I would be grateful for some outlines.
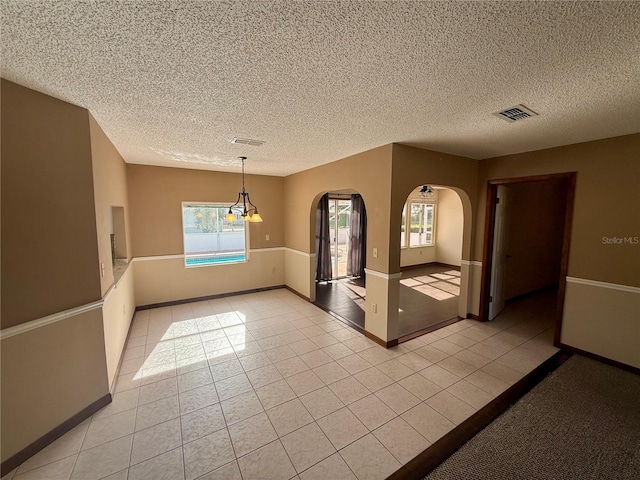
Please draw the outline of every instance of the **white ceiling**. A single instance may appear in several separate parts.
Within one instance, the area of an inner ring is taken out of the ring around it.
[[[247,155],[247,172],[283,176],[394,141],[479,159],[632,133],[640,132],[640,2],[482,2],[248,1],[96,2],[25,0],[2,0],[2,77],[89,109],[127,162],[238,172],[237,155]],[[521,102],[541,115],[511,124],[491,114]],[[266,140],[262,147],[232,145],[228,141],[235,136]]]

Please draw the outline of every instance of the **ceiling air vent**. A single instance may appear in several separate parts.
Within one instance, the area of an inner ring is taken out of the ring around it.
[[[238,137],[234,137],[231,141],[232,144],[237,144],[255,146],[261,146],[266,142],[259,140],[242,138]]]
[[[524,105],[520,104],[498,112],[494,113],[494,115],[507,121],[512,122],[525,119],[531,117],[539,115],[526,107]]]

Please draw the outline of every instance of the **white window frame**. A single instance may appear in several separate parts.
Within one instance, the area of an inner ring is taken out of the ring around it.
[[[220,208],[224,212],[228,211],[229,207],[233,202],[205,202],[183,201],[181,204],[181,216],[183,243],[184,261],[184,268],[191,268],[217,266],[246,263],[249,261],[250,254],[249,233],[248,222],[244,222],[244,260],[226,260],[204,261],[201,263],[188,264],[188,259],[199,256],[202,257],[207,257],[207,254],[200,255],[187,253],[185,229],[184,212],[185,207],[195,207],[199,206]],[[238,208],[236,213],[239,220],[242,209]],[[213,257],[213,253],[208,255]]]
[[[402,225],[404,228],[404,241],[401,245],[401,249],[408,248],[421,248],[433,246],[435,245],[436,237],[436,226],[437,202],[432,200],[416,199],[410,199],[405,204],[403,208]],[[431,205],[433,209],[433,222],[431,230],[431,241],[428,243],[424,243],[416,245],[410,245],[410,224],[411,208],[413,204]]]

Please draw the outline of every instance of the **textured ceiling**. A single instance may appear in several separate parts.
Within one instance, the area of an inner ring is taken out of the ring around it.
[[[238,171],[236,156],[247,155],[247,173],[286,175],[391,142],[404,143],[479,159],[631,133],[640,131],[640,2],[496,2],[232,1],[94,2],[1,0],[2,77],[89,109],[128,163]],[[511,124],[491,114],[521,103],[541,115]],[[236,136],[267,141],[263,147],[233,145],[228,142]]]

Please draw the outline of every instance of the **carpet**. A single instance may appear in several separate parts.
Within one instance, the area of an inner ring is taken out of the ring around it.
[[[579,355],[573,356],[429,474],[424,480],[479,479],[595,479],[636,480],[640,478],[640,376]]]

